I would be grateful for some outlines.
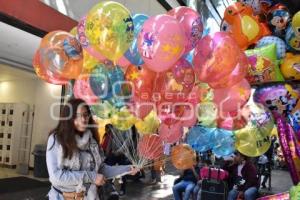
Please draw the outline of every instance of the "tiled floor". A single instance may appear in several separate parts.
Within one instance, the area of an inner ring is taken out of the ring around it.
[[[126,200],[160,200],[164,199],[165,200],[169,200],[173,199],[172,194],[172,187],[174,180],[177,176],[177,171],[170,169],[166,175],[162,177],[162,182],[157,184],[145,184],[141,182],[129,182],[127,188],[127,194],[121,199]],[[272,193],[277,193],[287,191],[292,185],[289,173],[290,172],[278,170],[274,170],[272,174]],[[16,173],[15,169],[0,168],[0,178],[7,178],[11,177],[20,176],[20,174]],[[29,175],[26,175],[27,177],[34,178],[41,181],[45,181],[48,179],[35,178],[32,171],[30,171]],[[47,192],[45,189],[40,192],[45,196]],[[7,199],[0,196],[0,200]],[[41,200],[39,199],[30,199],[33,200]]]

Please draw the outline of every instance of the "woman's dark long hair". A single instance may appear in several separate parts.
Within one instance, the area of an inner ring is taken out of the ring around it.
[[[83,106],[86,108],[89,115],[90,116],[88,124],[88,128],[91,132],[94,138],[98,143],[98,145],[100,141],[97,128],[96,122],[93,120],[89,106],[81,99],[70,99],[67,103],[67,104],[63,106],[60,116],[60,119],[58,124],[55,129],[52,130],[49,135],[49,136],[53,133],[60,145],[62,145],[63,151],[63,157],[66,158],[71,158],[74,152],[78,150],[77,144],[75,139],[75,135],[80,133],[76,128],[74,124],[74,121],[76,117],[76,113],[79,106]]]

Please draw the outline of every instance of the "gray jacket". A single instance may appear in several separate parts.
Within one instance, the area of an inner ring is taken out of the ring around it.
[[[49,192],[49,200],[63,200],[63,196],[56,190],[53,187],[63,192],[78,192],[85,191],[86,196],[85,196],[84,200],[99,200],[98,192],[97,187],[94,183],[96,178],[97,172],[104,175],[107,178],[111,178],[130,171],[130,166],[109,166],[104,163],[104,155],[102,150],[97,143],[93,138],[91,133],[87,131],[82,138],[83,138],[84,142],[78,140],[77,144],[80,148],[79,152],[74,154],[71,159],[67,159],[63,158],[62,147],[58,142],[53,133],[48,140],[46,158],[50,181],[52,185],[51,189]],[[89,153],[85,153],[85,149],[89,149]],[[93,162],[90,162],[90,157],[93,157]],[[93,167],[88,163],[92,163]]]

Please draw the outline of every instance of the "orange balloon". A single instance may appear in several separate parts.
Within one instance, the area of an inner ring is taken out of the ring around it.
[[[196,154],[195,152],[189,145],[185,144],[180,144],[176,146],[175,146],[172,148],[171,157],[172,164],[178,169],[182,170],[189,169],[193,168],[196,163]]]
[[[224,32],[217,32],[212,35],[208,35],[201,39],[195,49],[194,58],[193,63],[194,61],[194,69],[196,73],[199,80],[206,83],[211,82],[215,82],[219,81],[230,74],[236,66],[239,58],[242,52],[236,42],[228,33]]]
[[[83,67],[83,54],[81,45],[73,35],[67,32],[61,31],[54,31],[47,34],[41,41],[40,47],[41,61],[42,67],[45,69],[58,74],[64,78],[71,79],[75,79],[79,76],[82,71]]]
[[[49,83],[59,85],[64,85],[68,83],[68,80],[48,70],[45,70],[42,66],[40,62],[41,58],[39,48],[35,53],[33,59],[33,64],[32,62],[35,71],[38,77],[43,80]]]
[[[225,12],[224,13],[224,23],[226,23],[229,27],[227,30],[233,37],[237,42],[240,47],[240,48],[244,50],[248,48],[248,46],[255,43],[262,37],[271,34],[266,24],[260,23],[258,17],[254,16],[254,12],[252,8],[246,4],[241,2],[237,2],[232,5],[226,8]]]

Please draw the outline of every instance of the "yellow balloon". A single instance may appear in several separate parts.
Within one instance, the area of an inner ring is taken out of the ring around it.
[[[86,23],[86,35],[90,42],[92,46],[104,56],[112,61],[116,61],[121,58],[130,46],[133,39],[133,32],[134,30],[133,21],[129,10],[119,3],[111,1],[106,1],[98,4],[92,8],[89,12],[87,16]]]
[[[258,105],[253,102],[250,105],[251,114],[249,122],[245,127],[239,130],[235,131],[236,141],[235,145],[238,151],[247,156],[252,157],[256,157],[261,155],[265,153],[269,148],[271,144],[271,133],[274,126],[274,122],[272,116],[271,118],[271,113],[265,110],[262,105]]]
[[[85,50],[83,50],[83,70],[88,73],[92,71],[98,64],[100,64],[98,60],[92,56]]]
[[[292,21],[292,27],[295,33],[296,37],[300,37],[300,11],[299,11],[293,16]]]
[[[259,34],[260,28],[256,21],[251,17],[246,15],[242,17],[242,22],[241,20],[242,25],[242,29],[244,34],[247,36],[248,40],[252,40]]]
[[[160,124],[160,122],[157,115],[155,111],[151,111],[144,119],[145,120],[138,120],[136,124],[135,125],[137,129],[140,134],[151,134],[156,133],[158,128]]]
[[[118,112],[112,116],[111,121],[113,126],[122,131],[125,131],[129,129],[136,123],[137,120],[125,107]]]
[[[213,102],[204,102],[199,104],[197,109],[198,116],[198,120],[201,125],[207,127],[216,127],[217,117],[217,108]]]
[[[295,55],[291,53],[287,53],[285,58],[284,59],[282,65],[281,63],[281,68],[280,68],[282,73],[284,77],[285,78],[287,79],[300,80],[300,55]]]
[[[74,36],[78,35],[77,34],[77,26],[73,27],[70,31],[70,33]]]

